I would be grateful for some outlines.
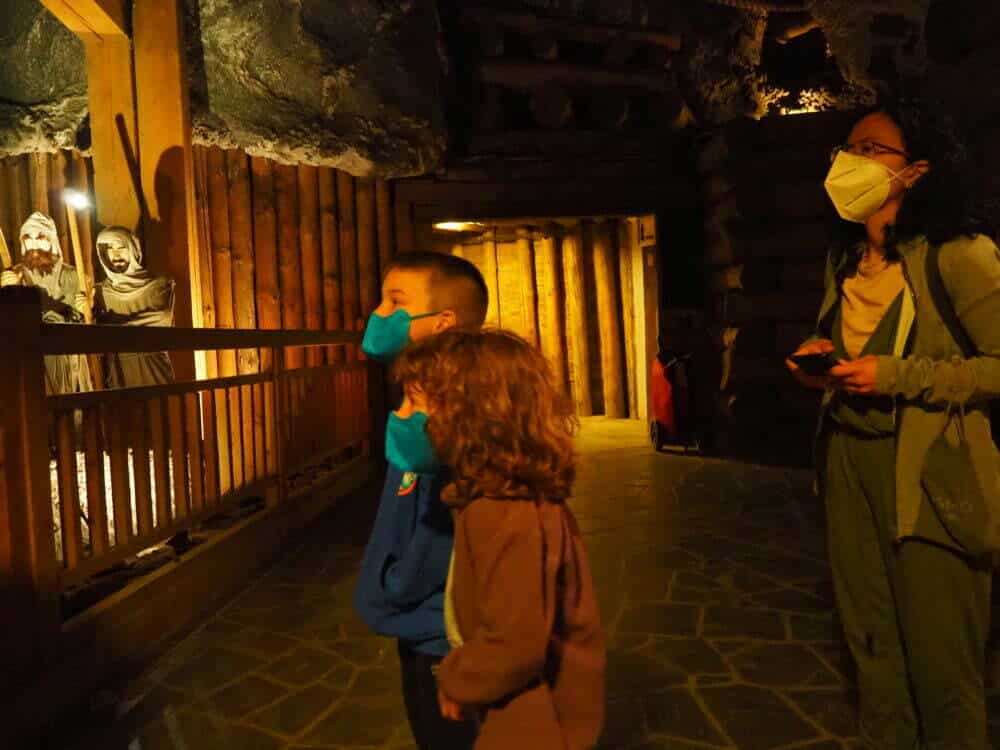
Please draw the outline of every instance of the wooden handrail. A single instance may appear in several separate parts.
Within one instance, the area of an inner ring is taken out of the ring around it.
[[[43,354],[86,354],[192,350],[197,351],[353,344],[361,341],[362,333],[353,331],[272,330],[242,329],[211,329],[88,325],[39,323],[38,341]]]

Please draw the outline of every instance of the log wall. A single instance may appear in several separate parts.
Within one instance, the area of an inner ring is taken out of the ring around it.
[[[393,185],[385,181],[356,178],[335,169],[284,165],[233,150],[195,146],[199,230],[204,250],[200,265],[205,327],[345,329],[358,330],[378,299],[381,273],[396,251],[396,236],[409,236],[397,230]],[[30,154],[0,159],[0,225],[16,263],[19,254],[19,227],[32,211],[42,211],[55,219],[66,261],[73,261],[62,190],[70,186],[93,197],[93,170],[89,159],[69,150],[52,154]],[[226,376],[257,372],[261,362],[256,351],[212,355],[207,374]],[[91,211],[78,211],[86,272],[101,279],[94,241],[99,230]],[[287,365],[323,364],[318,360],[343,356],[333,348],[324,358],[319,352],[289,352]],[[153,272],[162,271],[163,259],[147,258]]]
[[[434,244],[437,250],[462,256],[476,265],[483,274],[491,296],[486,325],[508,328],[543,349],[581,416],[640,417],[635,370],[646,365],[629,360],[637,352],[635,314],[645,314],[634,303],[633,256],[640,251],[637,234],[629,228],[635,220],[614,218],[595,220],[588,219],[523,225],[512,222],[489,227],[481,236],[457,242],[440,237]]]

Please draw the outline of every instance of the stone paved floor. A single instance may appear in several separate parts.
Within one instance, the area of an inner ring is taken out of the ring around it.
[[[651,452],[639,423],[586,419],[580,445],[584,457],[573,505],[586,536],[610,641],[607,722],[603,750],[678,750],[802,748],[829,750],[856,747],[848,671],[837,634],[821,522],[808,473]],[[368,634],[349,607],[354,573],[370,522],[371,508],[341,506],[318,524],[296,550],[156,663],[125,692],[114,729],[61,746],[141,750],[295,750],[313,748],[348,750],[403,750],[413,748],[401,703],[394,643]]]

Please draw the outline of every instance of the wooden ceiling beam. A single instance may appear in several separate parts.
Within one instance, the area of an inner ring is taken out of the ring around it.
[[[479,68],[480,79],[485,83],[496,84],[520,90],[533,90],[546,85],[576,87],[612,87],[630,90],[643,90],[665,93],[675,88],[673,80],[662,72],[656,74],[607,70],[602,68],[555,62],[520,61],[493,59],[483,61]]]
[[[42,4],[65,26],[71,31],[80,36],[91,35],[101,38],[112,36],[128,36],[124,0],[41,0]]]
[[[681,47],[681,34],[663,30],[650,29],[639,27],[607,25],[584,23],[564,19],[546,18],[527,13],[514,12],[484,7],[471,7],[462,10],[462,20],[468,25],[479,25],[494,24],[511,30],[530,34],[551,33],[557,37],[592,43],[609,43],[622,37],[639,42],[664,47],[672,51],[679,51]]]

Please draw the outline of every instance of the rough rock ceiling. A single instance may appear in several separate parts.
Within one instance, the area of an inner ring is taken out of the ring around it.
[[[474,155],[480,142],[519,144],[535,132],[548,137],[582,132],[617,137],[625,133],[711,125],[742,117],[854,106],[870,98],[875,88],[900,76],[927,76],[931,90],[944,98],[973,101],[979,113],[996,110],[992,83],[1000,69],[1000,3],[989,0],[419,0],[188,0],[188,52],[196,142],[238,147],[282,160],[337,166],[356,174],[409,175],[434,169],[450,147],[449,159]],[[0,154],[87,145],[86,94],[82,46],[34,0],[0,1]]]

